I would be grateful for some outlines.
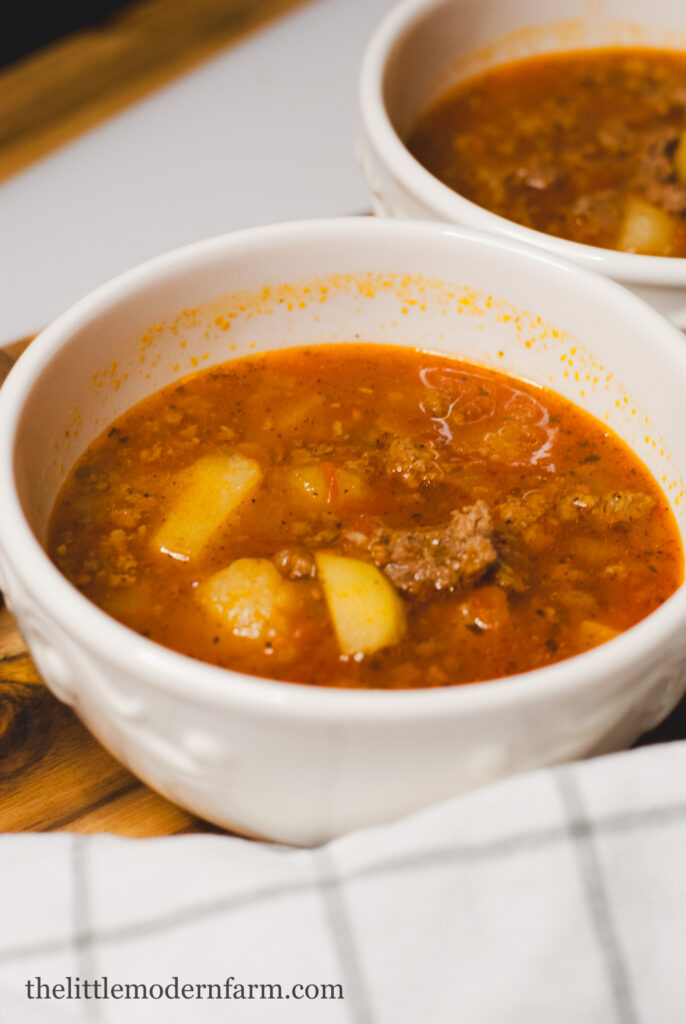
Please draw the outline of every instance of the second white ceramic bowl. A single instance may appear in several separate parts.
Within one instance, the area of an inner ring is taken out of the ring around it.
[[[101,743],[148,784],[190,810],[228,828],[293,843],[312,844],[364,825],[381,823],[502,775],[624,746],[671,711],[686,686],[686,591],[683,587],[651,616],[607,645],[554,666],[502,680],[427,691],[355,692],[273,682],[210,666],[161,647],[116,622],[84,598],[59,572],[44,551],[47,524],[56,494],[78,455],[116,416],[142,398],[193,370],[247,354],[294,345],[358,340],[427,348],[477,361],[549,386],[598,416],[633,447],[665,489],[685,537],[686,434],[683,430],[686,354],[680,334],[644,303],[609,281],[509,240],[440,225],[363,218],[285,225],[216,238],[161,257],[114,280],[75,305],[33,342],[0,391],[0,582],[42,675],[56,695],[73,706]],[[651,345],[650,372],[646,372],[646,341]]]
[[[392,10],[377,29],[367,47],[360,76],[362,128],[358,154],[371,191],[377,215],[447,221],[533,244],[625,284],[667,316],[678,326],[686,329],[686,259],[629,254],[576,243],[527,228],[476,205],[440,182],[412,156],[403,142],[419,115],[452,85],[491,66],[540,53],[612,45],[656,46],[686,50],[686,5],[680,0],[604,0],[600,3],[577,0],[408,0]]]

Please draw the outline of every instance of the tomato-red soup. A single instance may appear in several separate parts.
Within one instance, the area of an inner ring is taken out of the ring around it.
[[[58,497],[49,529],[49,553],[66,576],[95,603],[140,634],[192,657],[257,675],[323,686],[395,689],[445,686],[504,676],[557,662],[612,638],[656,609],[684,579],[680,536],[666,498],[636,455],[605,426],[552,391],[477,365],[411,349],[358,343],[290,349],[237,359],[192,375],[145,399],[117,419],[81,456]]]
[[[582,243],[643,254],[686,257],[686,52],[652,49],[616,48],[541,55],[495,67],[459,84],[420,117],[408,139],[408,148],[423,165],[448,186],[486,209],[531,228]]]

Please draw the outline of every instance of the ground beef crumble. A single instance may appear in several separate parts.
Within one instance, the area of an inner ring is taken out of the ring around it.
[[[497,561],[497,554],[492,539],[493,528],[489,507],[484,501],[478,502],[452,514],[448,523],[440,526],[411,529],[395,529],[380,525],[369,535],[356,534],[350,538],[358,545],[362,542],[372,562],[382,570],[398,590],[413,596],[428,597],[432,592],[455,590],[475,582]]]

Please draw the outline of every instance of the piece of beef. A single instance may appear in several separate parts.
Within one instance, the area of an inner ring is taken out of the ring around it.
[[[562,521],[571,521],[583,518],[588,522],[594,522],[602,528],[613,527],[625,528],[649,513],[655,503],[649,495],[638,492],[614,492],[600,497],[581,489],[565,496],[560,502],[557,508],[557,513]]]
[[[677,179],[674,157],[680,138],[680,133],[671,127],[657,130],[652,140],[647,146],[636,173],[634,181],[638,189],[647,201],[669,213],[686,215],[686,186]]]
[[[494,510],[495,517],[499,527],[503,532],[520,534],[540,520],[552,508],[556,501],[558,489],[557,483],[533,489],[518,496],[513,496],[496,506]]]
[[[593,243],[602,237],[615,232],[616,224],[622,215],[623,200],[616,189],[603,189],[593,193],[588,193],[580,196],[572,202],[569,213],[571,218],[575,225],[578,236],[577,240]]]
[[[638,492],[615,492],[606,496],[602,501],[600,507],[595,509],[595,514],[601,517],[609,526],[626,526],[647,515],[653,507],[654,501],[651,496]]]
[[[422,409],[426,414],[432,418],[445,418],[449,415],[456,400],[456,399],[447,392],[439,388],[431,388],[427,393],[421,404]]]
[[[563,523],[577,521],[583,517],[587,518],[589,513],[593,513],[601,505],[602,499],[587,488],[582,486],[567,494],[559,501],[556,511],[559,518]]]
[[[316,573],[316,566],[314,557],[306,548],[299,546],[290,546],[282,549],[273,556],[273,561],[282,574],[288,578],[293,580],[313,577]]]
[[[650,496],[639,492],[612,492],[601,495],[594,492],[586,485],[581,484],[574,490],[562,495],[556,482],[533,490],[521,496],[509,498],[495,507],[494,512],[500,536],[525,536],[530,529],[546,517],[550,517],[564,523],[583,521],[588,525],[603,529],[609,527],[625,527],[646,515],[652,509],[654,502]]]
[[[647,201],[669,213],[682,216],[686,215],[686,187],[678,182],[669,182],[665,183],[655,182],[649,182],[643,191]]]
[[[442,475],[437,464],[437,454],[432,442],[421,443],[417,444],[409,439],[396,437],[391,440],[384,452],[384,460],[386,472],[392,477],[401,478],[409,487],[416,488],[432,482]]]
[[[676,174],[674,162],[674,155],[679,142],[680,133],[673,128],[662,128],[657,130],[647,144],[639,166],[638,173],[641,180],[649,180],[659,182],[667,182],[675,180]]]
[[[526,165],[518,168],[512,177],[517,181],[529,188],[537,190],[543,190],[560,184],[563,178],[563,173],[560,168],[533,155]]]
[[[398,479],[412,489],[424,487],[441,478],[443,474],[438,461],[438,454],[432,441],[416,443],[408,438],[396,436],[387,431],[376,438],[374,449],[363,456],[361,468],[365,475],[376,476],[386,475],[393,479]]]
[[[413,596],[426,597],[433,591],[454,590],[475,582],[497,561],[497,554],[492,541],[492,524],[490,510],[484,501],[478,501],[473,505],[452,513],[449,522],[445,525],[407,530],[378,526],[371,535],[365,538],[365,545],[372,561],[378,566],[398,589]],[[359,543],[359,533],[354,539]]]

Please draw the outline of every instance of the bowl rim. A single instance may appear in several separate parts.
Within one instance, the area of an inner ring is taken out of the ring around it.
[[[654,309],[620,285],[538,248],[451,224],[355,217],[300,221],[247,229],[214,237],[168,252],[129,270],[86,295],[40,333],[12,369],[0,392],[0,491],[3,495],[3,514],[0,518],[0,554],[37,607],[73,642],[154,688],[213,708],[219,705],[268,710],[284,717],[343,722],[394,722],[431,719],[448,714],[471,714],[490,708],[518,707],[568,692],[590,689],[630,668],[657,650],[686,623],[686,582],[650,615],[608,643],[555,664],[499,679],[421,690],[367,690],[339,689],[268,679],[214,666],[168,649],[124,626],[82,595],[54,565],[33,532],[22,509],[15,483],[17,433],[24,405],[36,382],[49,372],[52,359],[90,320],[171,273],[268,244],[292,245],[324,240],[334,244],[343,234],[361,242],[372,235],[422,240],[453,238],[466,245],[480,245],[513,253],[518,258],[544,264],[579,281],[581,290],[600,292],[610,308],[624,309],[626,318],[643,324],[652,341],[682,366],[686,380],[686,350],[681,333]],[[77,622],[79,637],[73,640]]]
[[[572,241],[527,227],[480,206],[444,184],[424,167],[409,151],[391,121],[384,99],[384,80],[389,59],[394,51],[430,13],[440,8],[458,7],[464,0],[402,0],[378,24],[368,42],[363,55],[358,84],[358,96],[362,123],[366,138],[385,167],[405,189],[447,222],[487,231],[543,248],[564,258],[632,284],[667,287],[686,284],[686,258],[628,253]]]

